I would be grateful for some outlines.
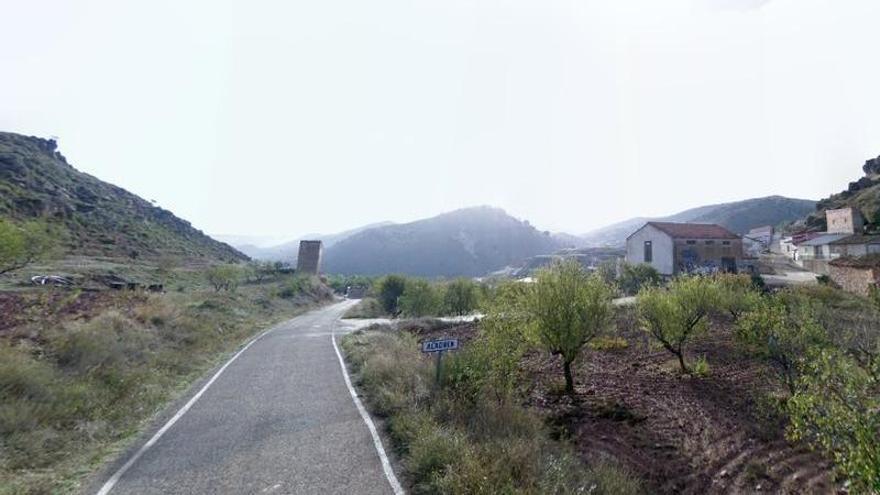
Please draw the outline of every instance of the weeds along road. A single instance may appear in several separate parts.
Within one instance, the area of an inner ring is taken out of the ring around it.
[[[353,398],[331,336],[345,330],[339,318],[354,302],[346,301],[307,313],[273,328],[255,340],[223,367],[195,386],[190,395],[171,407],[166,415],[96,481],[87,493],[134,494],[272,494],[313,493],[378,494],[401,493],[371,423],[367,421]]]

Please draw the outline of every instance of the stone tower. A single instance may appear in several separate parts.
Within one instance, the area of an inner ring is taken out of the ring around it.
[[[827,233],[853,234],[862,233],[864,221],[859,211],[854,208],[849,207],[840,209],[826,210]]]
[[[300,242],[297,261],[296,273],[300,274],[315,275],[320,274],[321,266],[321,262],[323,247],[322,241],[318,240],[304,240]]]

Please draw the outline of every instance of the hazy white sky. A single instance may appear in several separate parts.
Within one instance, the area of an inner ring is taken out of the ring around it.
[[[468,0],[174,1],[0,0],[0,129],[43,136],[58,135],[61,151],[80,169],[155,201],[210,233],[293,236],[307,232],[332,232],[379,220],[406,221],[465,206],[493,204],[542,228],[581,232],[632,216],[668,214],[692,206],[773,194],[819,199],[858,177],[863,161],[880,153],[880,39],[877,34],[878,0],[568,0]]]

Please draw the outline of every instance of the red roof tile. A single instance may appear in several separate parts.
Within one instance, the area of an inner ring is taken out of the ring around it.
[[[666,233],[674,238],[705,239],[739,239],[739,236],[719,225],[714,224],[681,223],[663,222],[648,222],[648,224]]]

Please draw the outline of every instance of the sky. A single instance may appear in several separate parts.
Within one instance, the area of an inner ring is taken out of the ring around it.
[[[378,221],[405,222],[468,206],[492,204],[543,229],[581,233],[630,217],[664,215],[700,205],[771,195],[820,199],[858,179],[864,160],[880,155],[879,1],[873,0],[464,0],[180,1],[0,0],[4,20],[0,35],[0,130],[57,138],[60,149],[78,169],[125,188],[174,212],[209,233],[291,238],[310,232],[330,233]]]

